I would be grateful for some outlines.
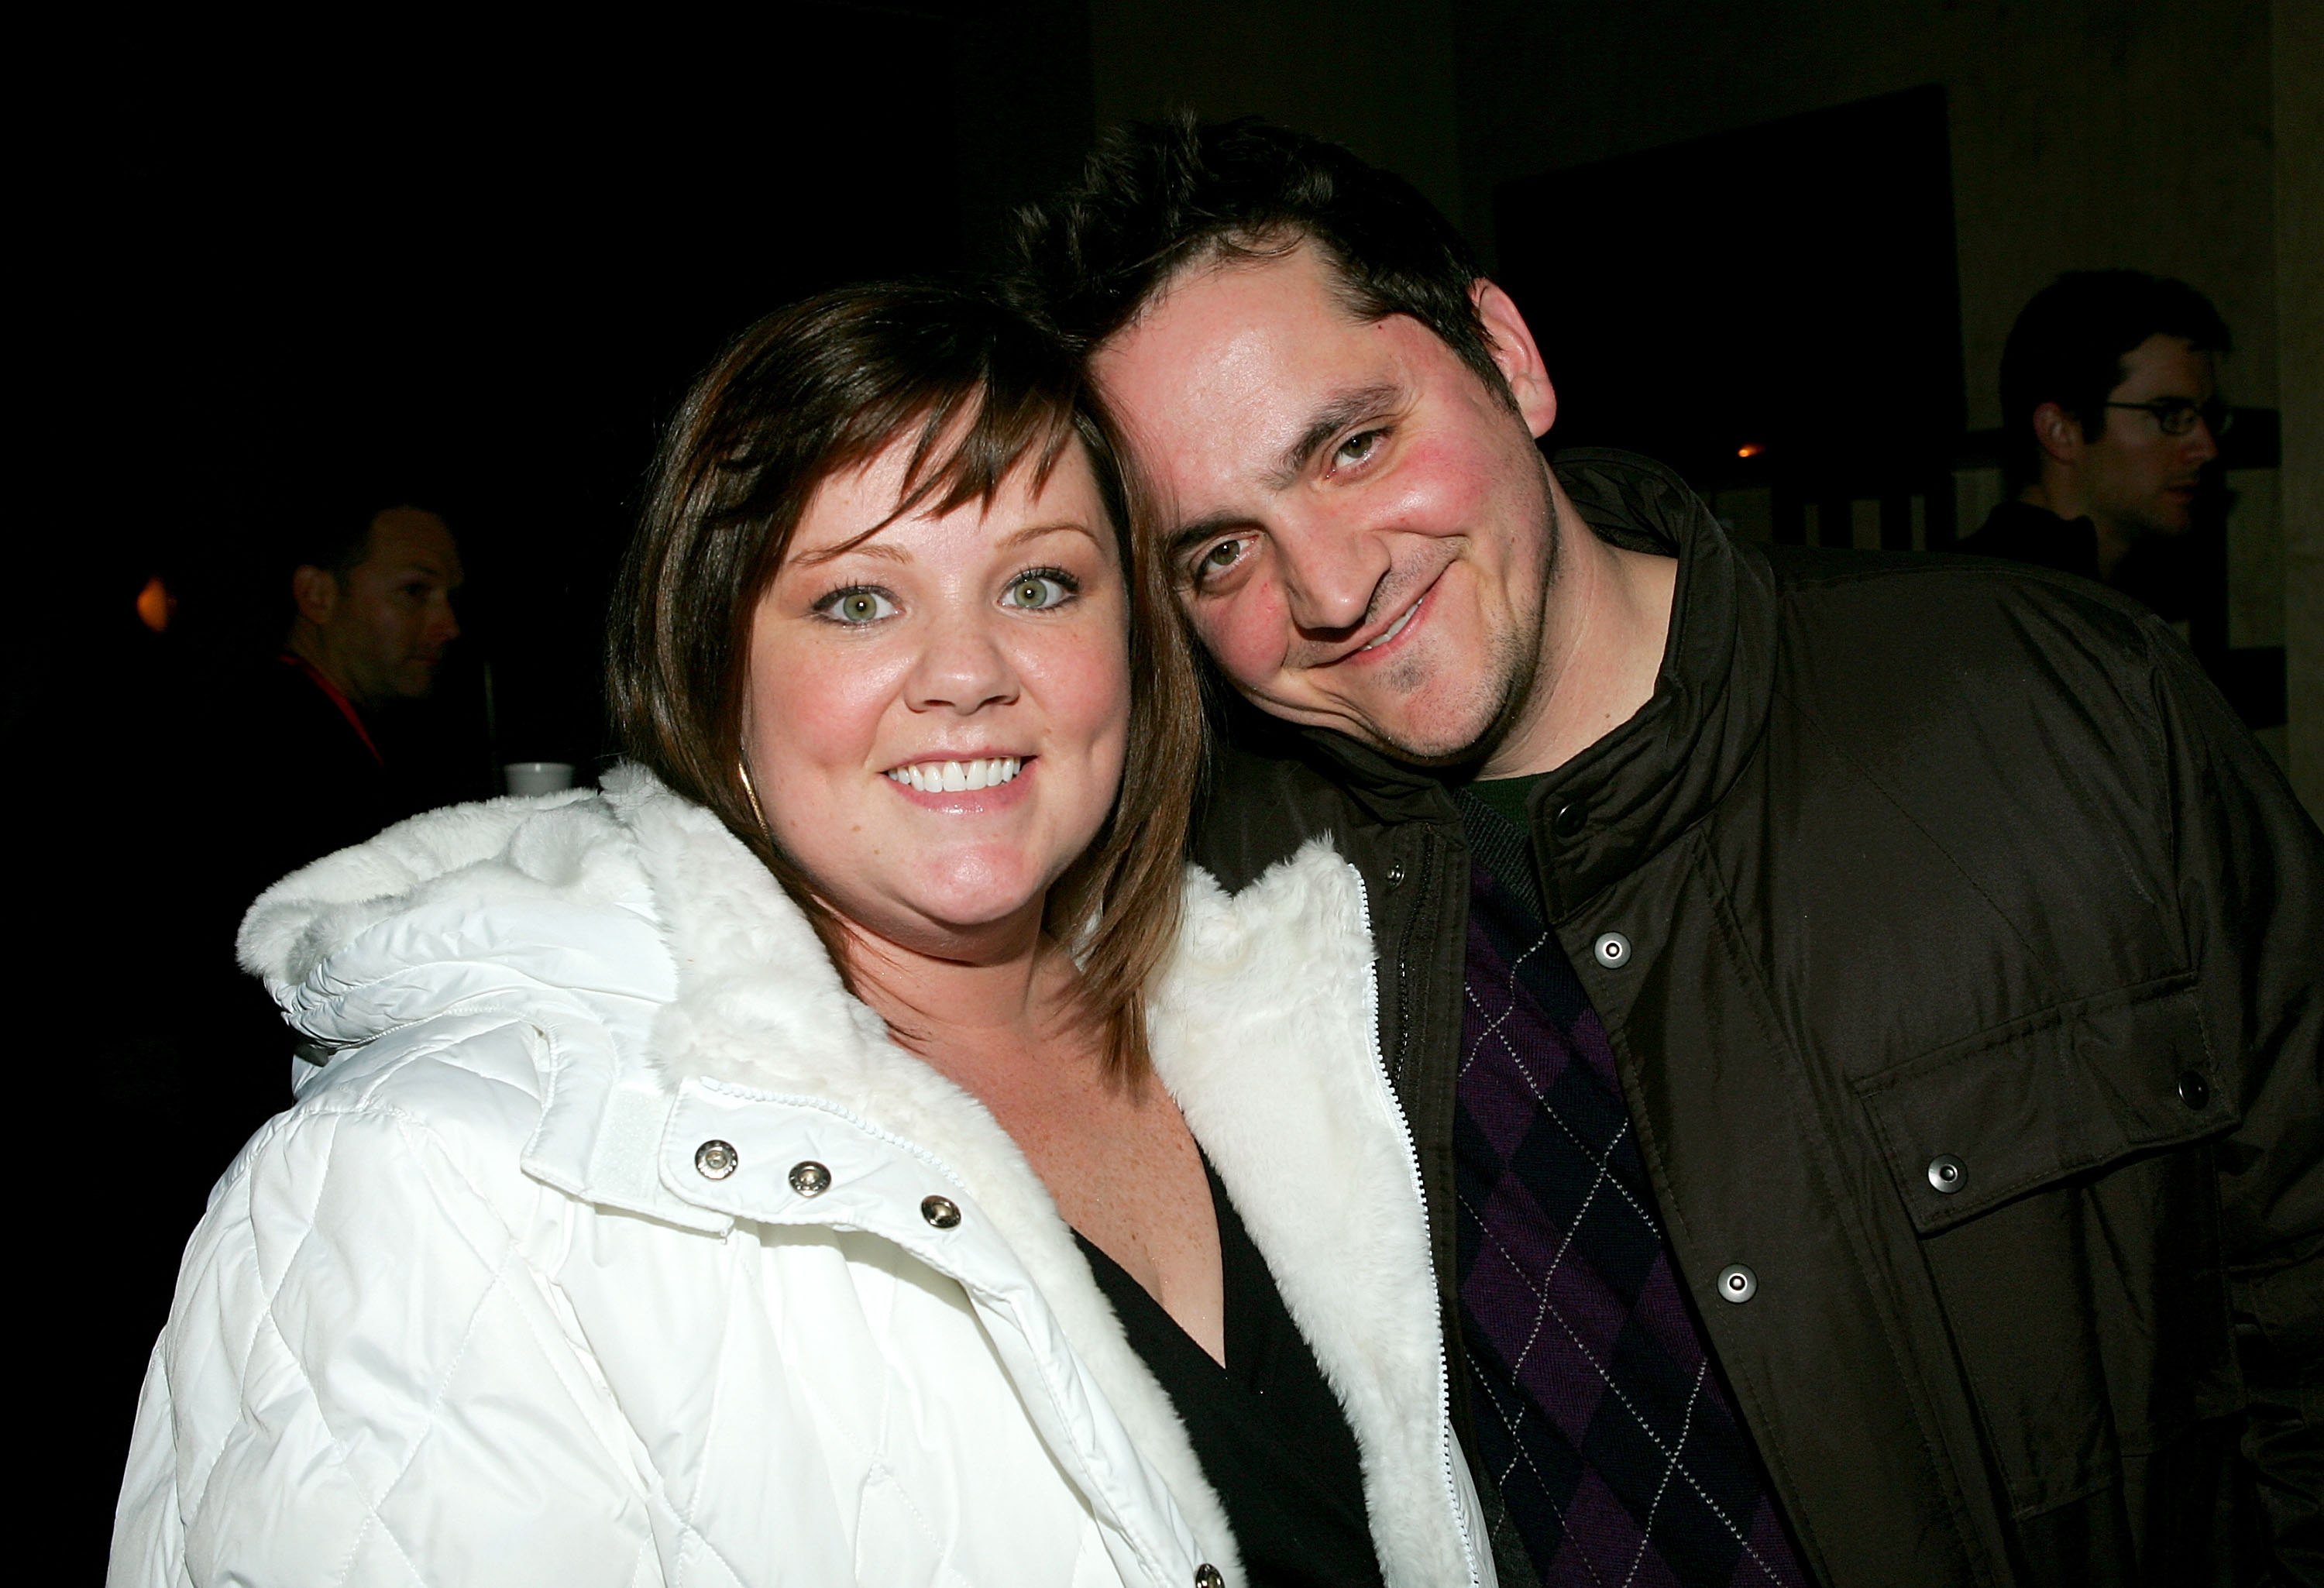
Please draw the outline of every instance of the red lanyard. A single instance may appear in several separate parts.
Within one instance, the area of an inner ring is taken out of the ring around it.
[[[384,769],[384,760],[367,730],[355,706],[330,679],[307,659],[293,652],[285,651],[276,659],[283,664],[300,669],[337,707],[358,737],[375,762]]]

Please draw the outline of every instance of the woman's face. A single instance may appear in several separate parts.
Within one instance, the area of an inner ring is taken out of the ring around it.
[[[861,471],[827,479],[814,496],[752,624],[743,754],[773,836],[832,908],[857,928],[915,951],[957,958],[1013,951],[1038,929],[1047,889],[1093,840],[1111,808],[1121,774],[1130,702],[1124,577],[1087,457],[1071,446],[1038,494],[1020,466],[986,508],[974,502],[940,516],[914,513],[852,545],[895,509],[910,448],[899,441]]]

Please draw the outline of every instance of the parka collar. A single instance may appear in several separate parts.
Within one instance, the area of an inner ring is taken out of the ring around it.
[[[1545,779],[1534,796],[1537,814],[1578,810],[1581,826],[1572,838],[1553,837],[1543,821],[1539,872],[1551,917],[1560,920],[1651,857],[1721,799],[1748,762],[1764,727],[1772,683],[1774,614],[1773,581],[1763,559],[1738,551],[1704,505],[1673,471],[1648,459],[1614,450],[1576,449],[1559,454],[1553,466],[1582,519],[1603,539],[1629,548],[1676,556],[1679,564],[1670,629],[1654,696],[1633,717]],[[1402,764],[1329,729],[1273,734],[1277,747],[1305,758],[1383,822],[1422,821],[1458,825],[1447,783],[1434,771]],[[1241,733],[1268,734],[1246,712],[1237,725]]]

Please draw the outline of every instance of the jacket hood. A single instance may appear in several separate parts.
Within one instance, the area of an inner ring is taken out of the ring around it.
[[[622,808],[661,790],[641,773],[622,768],[609,775],[604,795],[587,789],[499,799],[424,813],[289,874],[262,894],[244,918],[236,945],[241,965],[267,985],[310,1063],[455,1008],[524,997],[590,998],[616,1005],[667,996],[672,975],[653,920],[652,891],[635,845],[621,841]]]

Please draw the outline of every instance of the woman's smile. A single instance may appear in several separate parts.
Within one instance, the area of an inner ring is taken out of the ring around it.
[[[918,808],[945,816],[972,817],[1010,811],[1032,795],[1032,774],[1038,757],[1007,756],[919,762],[890,770],[883,775],[896,793]]]
[[[914,791],[927,794],[970,792],[996,789],[1015,781],[1024,764],[1024,759],[1014,755],[985,758],[931,760],[892,768],[884,774],[888,779]]]

